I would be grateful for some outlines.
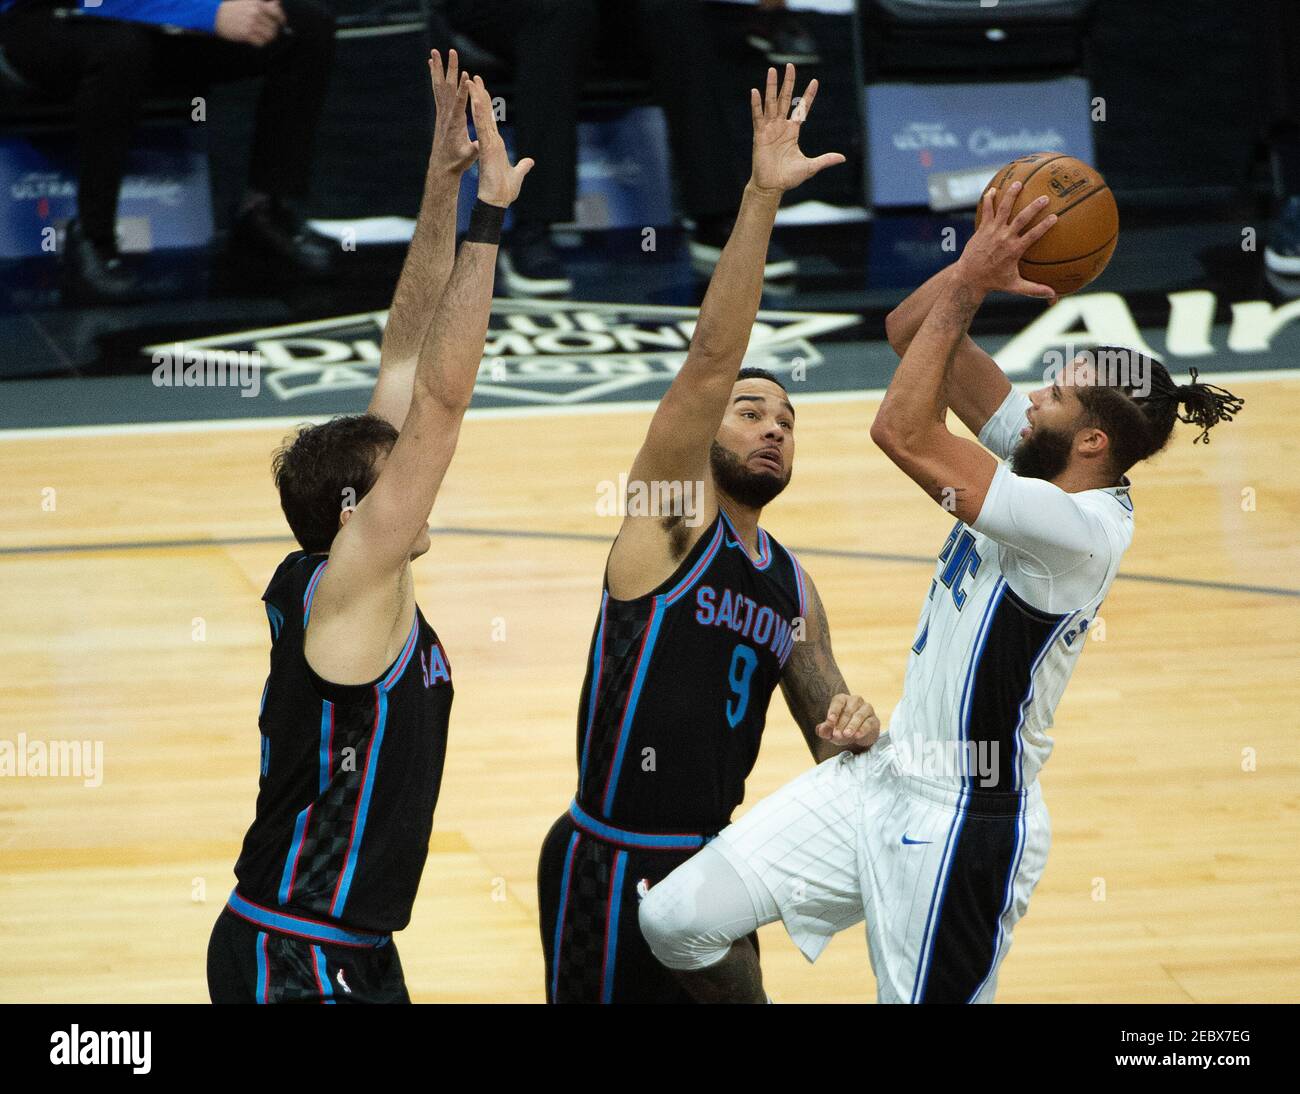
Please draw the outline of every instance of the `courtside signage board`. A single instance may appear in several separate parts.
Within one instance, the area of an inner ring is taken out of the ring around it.
[[[1044,81],[965,84],[876,84],[865,89],[871,199],[875,206],[931,206],[940,209],[973,206],[985,182],[1001,164],[1037,151],[1057,152],[1094,162],[1088,81],[1077,76]]]
[[[186,127],[145,125],[134,135],[119,200],[117,227],[119,247],[128,252],[203,247],[211,240],[213,231],[208,166],[200,132]],[[0,135],[0,258],[36,257],[54,252],[51,232],[76,216],[77,155],[73,133],[24,134]]]

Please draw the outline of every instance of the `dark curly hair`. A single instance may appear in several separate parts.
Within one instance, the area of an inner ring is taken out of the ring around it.
[[[357,503],[373,487],[376,476],[374,466],[377,456],[390,452],[399,434],[390,422],[368,414],[338,417],[319,425],[303,427],[296,435],[287,438],[273,456],[272,470],[284,514],[298,543],[309,552],[328,552],[338,529],[341,509]]]
[[[737,376],[737,382],[747,379],[762,379],[773,383],[784,391],[788,391],[784,383],[773,373],[760,367],[747,366],[740,369]]]
[[[1229,421],[1243,408],[1244,400],[1219,387],[1199,382],[1197,369],[1190,369],[1191,384],[1177,384],[1161,361],[1135,350],[1112,346],[1098,346],[1088,352],[1097,366],[1096,383],[1075,389],[1085,414],[1084,423],[1106,432],[1110,442],[1110,460],[1117,479],[1135,464],[1156,454],[1167,445],[1176,421],[1197,425],[1201,431],[1193,442],[1209,442],[1209,429],[1222,421]]]

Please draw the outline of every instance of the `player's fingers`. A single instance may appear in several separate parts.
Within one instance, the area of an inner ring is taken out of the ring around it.
[[[491,99],[480,76],[474,76],[469,91],[471,112],[479,137],[494,140],[497,136],[496,124],[491,105]]]
[[[432,80],[435,87],[444,81],[444,71],[441,56],[438,50],[430,50],[429,65]]]
[[[864,734],[864,725],[867,719],[867,707],[856,710],[841,728],[840,735],[845,742],[859,740]]]
[[[837,725],[845,708],[849,701],[849,696],[845,694],[837,694],[831,699],[828,709],[825,721],[832,726]]]
[[[1048,203],[1048,196],[1044,195],[1025,205],[1011,222],[1011,228],[1018,235],[1022,233],[1030,223],[1042,210]]]
[[[775,67],[769,67],[766,80],[764,99],[764,119],[774,119],[776,115],[777,101],[777,76]]]
[[[998,192],[995,187],[990,187],[984,194],[981,200],[982,204],[981,217],[981,227],[992,224],[994,216],[994,208],[996,197]]]
[[[1022,188],[1022,184],[1017,180],[1011,184],[999,197],[995,210],[995,217],[999,223],[1005,224],[1009,218],[1010,212],[1017,196]]]
[[[1022,235],[1021,240],[1026,249],[1048,232],[1057,222],[1059,218],[1055,213],[1045,217]]]
[[[831,739],[833,732],[830,723],[824,721],[815,727],[815,734],[822,739]]]
[[[269,13],[271,17],[279,26],[283,26],[287,25],[287,17],[281,6],[279,0],[265,0],[263,10]]]
[[[1031,282],[1021,277],[1010,290],[1018,294],[1044,299],[1054,302],[1056,298],[1055,290],[1044,284]]]
[[[459,60],[457,51],[453,48],[448,51],[445,77],[448,82],[458,86],[459,83]]]
[[[815,77],[810,82],[803,95],[794,106],[792,119],[801,124],[806,120],[810,112],[818,90],[818,81]]]
[[[841,164],[845,162],[845,155],[838,153],[826,153],[807,161],[810,168],[810,176],[816,174],[825,168]]]
[[[535,165],[535,161],[530,157],[525,157],[518,162],[514,168],[515,179],[517,183],[521,183]]]
[[[789,119],[795,83],[795,69],[793,63],[787,63],[784,72],[779,96],[778,109],[778,117],[783,120]]]
[[[456,96],[453,109],[458,112],[462,122],[464,119],[464,112],[469,101],[470,87],[470,82],[467,74],[461,74],[456,91]]]
[[[762,99],[760,93],[757,88],[752,88],[750,94],[751,120],[756,129],[763,116],[762,107]]]

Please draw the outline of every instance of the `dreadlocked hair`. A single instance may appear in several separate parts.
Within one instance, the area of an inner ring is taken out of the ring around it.
[[[1229,421],[1243,408],[1244,400],[1221,388],[1199,382],[1197,369],[1191,369],[1191,384],[1176,384],[1161,361],[1135,350],[1112,346],[1099,346],[1089,352],[1096,366],[1095,383],[1075,389],[1086,416],[1086,423],[1105,432],[1110,440],[1111,463],[1118,478],[1136,463],[1160,452],[1168,443],[1176,421],[1197,425],[1201,431],[1192,443],[1209,442],[1209,429],[1222,421]]]

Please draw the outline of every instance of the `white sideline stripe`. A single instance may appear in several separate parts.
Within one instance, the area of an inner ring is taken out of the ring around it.
[[[122,423],[98,425],[0,429],[0,441],[69,437],[87,437],[137,434],[141,435],[270,429],[290,429],[303,424],[319,424],[338,414],[162,422]],[[605,414],[654,410],[660,402],[656,400],[547,406],[536,405],[469,409],[467,419],[478,420]],[[1300,369],[1202,373],[1201,379],[1217,385],[1267,381],[1300,379]],[[885,388],[829,392],[793,393],[796,405],[864,401],[883,398]],[[1017,390],[1030,391],[1043,386],[1040,380],[1013,382]]]

